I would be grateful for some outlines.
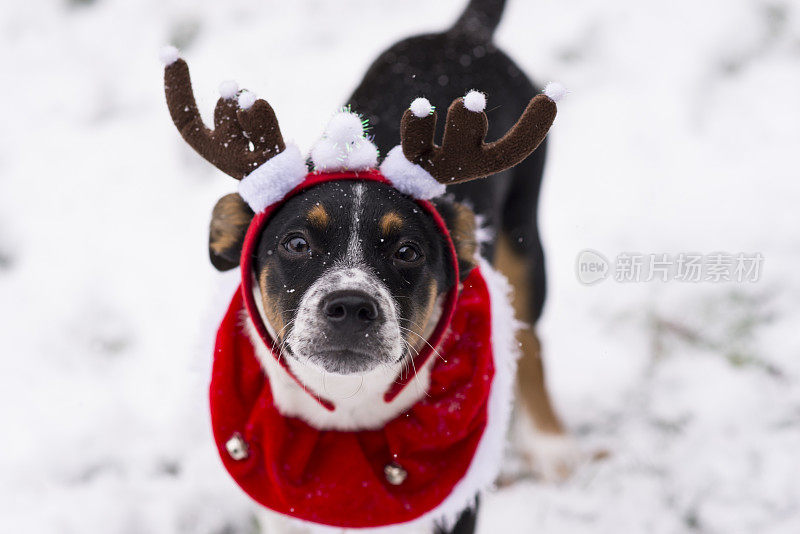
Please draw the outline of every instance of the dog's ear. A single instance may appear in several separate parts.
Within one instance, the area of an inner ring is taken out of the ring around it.
[[[210,224],[209,247],[210,260],[214,267],[220,271],[226,271],[234,268],[239,265],[240,256],[247,229],[253,217],[254,213],[243,199],[236,193],[232,193],[221,198],[214,207]]]
[[[460,281],[464,281],[477,264],[477,253],[478,245],[476,233],[477,228],[475,214],[467,205],[454,201],[450,196],[436,198],[433,202],[446,224],[450,232],[453,243],[455,247],[458,260],[460,275]]]

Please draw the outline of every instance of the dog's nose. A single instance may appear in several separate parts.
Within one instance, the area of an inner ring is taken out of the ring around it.
[[[372,324],[379,316],[378,305],[376,300],[365,292],[350,290],[342,290],[331,293],[322,301],[322,311],[329,322],[339,328],[353,330],[362,329]]]

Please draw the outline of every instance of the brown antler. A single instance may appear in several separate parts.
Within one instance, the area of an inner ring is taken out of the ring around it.
[[[545,137],[556,116],[557,108],[554,100],[543,94],[532,99],[518,121],[501,139],[488,144],[484,142],[488,129],[488,120],[483,110],[485,99],[480,93],[472,92],[465,97],[455,100],[448,109],[442,145],[438,147],[434,141],[437,113],[424,113],[425,105],[405,111],[401,124],[401,142],[404,155],[408,160],[421,166],[439,182],[445,184],[453,184],[491,175],[512,167],[522,161],[535,150]],[[469,108],[477,110],[472,112],[465,104],[465,98],[469,100]]]
[[[261,99],[248,102],[246,97],[237,102],[236,91],[219,99],[215,108],[214,119],[215,129],[211,130],[204,124],[198,110],[192,89],[188,66],[183,59],[177,58],[166,66],[164,75],[165,93],[169,110],[174,123],[183,137],[198,153],[225,173],[240,180],[260,165],[284,150],[285,146],[274,112],[269,104]]]

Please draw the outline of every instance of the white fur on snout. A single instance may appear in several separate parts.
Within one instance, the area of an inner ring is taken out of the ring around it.
[[[292,353],[298,359],[322,366],[321,354],[331,342],[327,337],[329,326],[327,319],[321,311],[323,300],[334,291],[348,290],[361,291],[375,298],[383,321],[377,331],[372,330],[364,335],[363,344],[351,348],[358,351],[374,355],[373,368],[379,365],[392,365],[404,355],[404,346],[399,324],[397,307],[387,287],[373,274],[362,267],[337,268],[328,271],[309,287],[302,299],[295,317],[294,326],[287,337],[287,343]]]
[[[283,415],[300,418],[319,429],[353,430],[378,428],[417,402],[426,392],[430,384],[430,374],[435,358],[430,358],[421,368],[407,369],[405,359],[398,361],[403,354],[404,346],[397,319],[397,308],[386,287],[373,275],[363,269],[339,267],[331,270],[306,291],[285,345],[291,354],[283,354],[292,372],[302,382],[303,388],[285,371],[261,340],[250,318],[244,313],[244,323],[257,355],[269,378],[275,403]],[[338,289],[354,288],[367,292],[376,298],[387,320],[380,332],[388,333],[383,342],[386,348],[386,354],[373,353],[387,363],[379,364],[370,371],[344,375],[329,373],[311,361],[308,356],[322,344],[312,342],[315,319],[310,317],[312,311],[318,308],[321,296]],[[400,374],[410,372],[416,376],[391,402],[385,402],[383,397]],[[254,283],[254,295],[261,319],[274,340],[276,335],[263,310],[260,291]],[[330,411],[315,400],[314,395],[333,402],[336,410]]]

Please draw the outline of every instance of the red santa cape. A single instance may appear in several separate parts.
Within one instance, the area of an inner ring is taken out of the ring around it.
[[[426,396],[378,429],[355,431],[319,430],[299,418],[284,416],[275,404],[270,384],[242,322],[242,314],[246,312],[266,346],[275,355],[272,344],[254,303],[250,259],[261,228],[275,206],[257,214],[248,232],[242,256],[242,283],[232,300],[217,335],[210,391],[211,417],[215,440],[224,465],[237,484],[252,498],[269,509],[304,522],[344,528],[364,528],[451,519],[472,503],[475,495],[492,484],[498,470],[510,411],[512,380],[516,357],[515,327],[504,280],[484,264],[469,274],[460,293],[452,291],[431,341],[442,357],[432,363],[430,385]],[[346,179],[385,180],[378,172],[311,175],[285,198],[323,181]],[[444,232],[448,232],[430,202],[418,201],[433,217]],[[398,393],[389,390],[385,397],[387,403]],[[431,354],[422,354],[422,365]],[[404,380],[392,390],[403,389]],[[333,404],[320,399],[331,410]]]

